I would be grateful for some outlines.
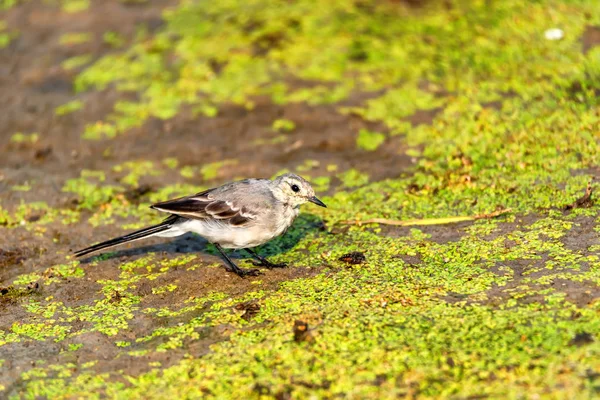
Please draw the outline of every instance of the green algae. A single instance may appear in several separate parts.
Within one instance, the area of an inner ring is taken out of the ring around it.
[[[342,182],[343,187],[348,188],[353,188],[366,185],[369,180],[369,176],[365,173],[363,173],[355,169],[350,169],[336,175]]]
[[[423,91],[413,86],[403,86],[405,87],[391,89],[381,96],[367,101],[365,107],[348,108],[343,110],[360,116],[369,121],[382,121],[388,126],[392,134],[399,133],[406,133],[408,126],[403,118],[409,117],[417,111],[433,109],[440,107],[446,102],[442,99],[436,98],[431,91]],[[378,140],[382,141],[382,137]]]
[[[26,184],[18,185],[13,185],[10,190],[22,192],[27,192],[31,190],[32,188],[31,184],[29,184],[29,182],[24,183]]]
[[[31,284],[33,282],[37,282],[48,285],[70,278],[82,278],[85,274],[83,269],[78,265],[80,265],[79,261],[73,261],[67,264],[54,265],[39,273],[35,272],[29,274],[21,275],[13,281],[13,285],[24,286]]]
[[[296,169],[299,173],[306,173],[311,170],[319,167],[321,163],[317,160],[309,159],[303,161],[303,163],[297,166]]]
[[[175,169],[179,165],[179,161],[175,158],[171,158],[173,157],[169,158],[165,158],[162,163],[170,169]]]
[[[220,161],[203,165],[200,169],[200,173],[204,181],[211,180],[216,178],[223,167],[232,166],[237,164],[239,162],[236,160],[224,160]]]
[[[13,35],[9,33],[4,32],[0,32],[0,49],[7,47],[10,43],[13,37]]]
[[[292,121],[288,119],[278,119],[273,122],[272,126],[273,130],[277,131],[278,132],[289,132],[293,131],[296,127],[296,124]]]
[[[531,101],[536,85],[548,85],[538,79],[535,84],[519,87],[518,96],[504,97],[501,108],[487,106],[488,95],[482,96],[471,87],[462,88],[458,95],[440,100],[439,96],[424,95],[420,92],[443,92],[440,82],[423,85],[404,85],[387,91],[381,96],[365,101],[365,107],[353,110],[371,120],[384,122],[394,133],[394,123],[411,114],[416,108],[405,112],[407,99],[416,98],[418,108],[444,107],[437,115],[431,125],[422,125],[404,132],[411,146],[426,146],[421,150],[410,149],[407,153],[420,155],[415,174],[410,178],[372,185],[350,196],[372,200],[362,204],[377,202],[382,191],[395,193],[383,205],[386,216],[396,218],[441,216],[451,208],[455,214],[492,212],[498,205],[524,212],[564,203],[571,194],[571,189],[578,186],[590,176],[571,176],[570,170],[586,170],[598,162],[598,149],[592,131],[597,119],[593,108],[589,108],[590,97],[589,90],[583,90],[567,110],[556,95],[541,101]],[[589,73],[596,52],[590,52],[583,58],[572,53],[572,49],[565,42],[558,45],[572,57],[561,60],[543,58],[545,62],[562,64],[568,61],[574,65],[572,71],[553,81],[554,89],[563,94],[576,84],[586,84],[594,75]],[[137,63],[149,56],[148,64],[144,63],[136,71],[142,75],[134,75],[135,83],[143,86],[146,79],[151,83],[168,72],[157,70],[149,76],[143,75],[143,67],[154,67],[157,55],[169,48],[168,40],[158,34],[155,53],[139,55],[144,49],[134,44]],[[136,111],[148,107],[142,103],[117,103],[115,110],[131,117],[131,124],[138,125],[148,113],[140,114]],[[366,185],[367,179],[351,170],[338,174],[345,187],[351,188]],[[94,68],[80,75],[82,88],[94,87],[103,88],[112,81],[107,75],[106,82],[88,76]],[[349,219],[339,211],[343,209],[355,215],[363,211],[343,193],[341,199],[348,207],[338,207],[338,219]],[[499,26],[505,26],[502,17],[523,8],[511,4],[497,17]],[[93,125],[101,130],[108,129],[112,137],[120,129],[103,121]],[[204,166],[204,179],[211,179],[216,175],[213,166]],[[192,178],[196,172],[192,165],[181,170],[183,177]],[[560,151],[554,150],[566,142],[573,144]],[[503,78],[488,73],[484,77],[491,80]],[[544,43],[542,54],[546,55],[548,43]],[[578,62],[585,64],[581,71],[576,68]],[[436,25],[440,21],[417,22]],[[377,141],[365,140],[373,147],[381,137]],[[513,26],[505,34],[515,33]],[[486,11],[475,7],[485,17]],[[474,210],[467,206],[476,202]],[[429,197],[435,192],[433,204]],[[501,97],[510,89],[503,89]],[[495,57],[488,62],[498,62]],[[174,12],[179,19],[179,10]],[[563,184],[568,192],[562,190]]]
[[[328,176],[320,176],[316,177],[310,178],[311,185],[312,185],[314,189],[317,193],[321,192],[325,192],[329,190],[331,182],[331,178]]]
[[[394,3],[332,2],[317,6],[305,0],[266,8],[271,3],[259,0],[243,4],[239,1],[184,3],[166,12],[167,26],[154,36],[142,31],[132,46],[98,60],[80,74],[75,83],[77,90],[102,90],[109,87],[141,93],[137,102],[119,102],[107,120],[89,123],[85,138],[113,140],[152,117],[170,119],[188,104],[213,117],[224,103],[231,102],[252,109],[255,95],[269,95],[274,103],[304,101],[311,104],[338,103],[357,91],[372,91],[373,96],[355,107],[339,106],[339,110],[385,126],[391,135],[403,134],[416,166],[388,173],[399,178],[374,182],[365,171],[328,165],[323,173],[319,160],[306,160],[295,169],[310,177],[318,192],[327,190],[339,180],[341,187],[325,199],[328,209],[307,208],[287,235],[262,247],[260,253],[313,276],[282,282],[277,289],[261,290],[262,280],[242,295],[215,291],[201,297],[180,298],[185,281],[165,281],[177,267],[194,272],[193,256],[166,258],[153,255],[119,265],[119,276],[98,280],[94,300],[74,305],[50,296],[20,302],[25,317],[0,333],[0,344],[40,341],[65,341],[87,332],[99,332],[126,355],[140,358],[146,372],[96,370],[93,364],[81,368],[65,362],[29,368],[10,395],[26,398],[114,397],[119,398],[310,398],[443,398],[548,396],[590,398],[597,396],[600,349],[597,294],[600,270],[597,244],[576,250],[565,243],[584,222],[598,233],[598,205],[564,214],[561,208],[579,198],[600,159],[597,140],[598,49],[581,55],[578,39],[586,24],[600,24],[600,9],[586,1],[492,2],[433,2],[425,11]],[[42,219],[26,223],[35,228],[68,214],[74,224],[83,213],[97,226],[120,222],[124,228],[140,227],[156,218],[146,207],[152,202],[200,191],[198,186],[177,183],[161,187],[134,207],[123,194],[159,167],[155,162],[140,160],[104,172],[88,171],[64,184],[63,191],[77,198],[76,210],[52,209],[45,203],[23,203],[18,210],[0,210],[0,224],[15,228],[43,212]],[[429,229],[394,230],[373,226],[340,227],[336,222],[374,218],[429,218],[490,213],[500,207],[513,209],[512,214],[455,228],[450,240]],[[53,286],[87,276],[87,268],[99,268],[102,256],[88,266],[66,264],[50,276],[43,269],[14,278],[18,287],[39,279]],[[186,178],[217,179],[224,163],[183,167],[179,171]],[[307,321],[313,341],[300,343],[294,340],[294,320]],[[561,26],[568,34],[559,42],[545,41],[542,33],[550,26]],[[351,251],[364,252],[367,262],[353,267],[338,259]],[[244,319],[236,305],[251,301],[260,307],[251,319]],[[137,291],[144,284],[150,287],[148,298],[162,298],[168,306],[151,306]],[[590,292],[589,302],[577,301],[562,283]],[[217,338],[208,350],[177,358],[208,338]],[[363,135],[363,146],[376,153],[382,136]],[[132,321],[158,318],[161,322],[141,331]],[[148,360],[165,352],[175,358],[169,366]],[[431,124],[412,123],[412,117],[427,109]],[[287,80],[290,76],[316,83],[311,87],[297,87]],[[172,170],[180,167],[176,158],[162,164]],[[592,338],[582,344],[575,339],[583,334]],[[86,348],[67,346],[77,355]],[[328,227],[315,229],[323,217]]]
[[[72,317],[93,323],[93,329],[113,337],[138,313],[172,318],[190,316],[185,322],[155,329],[150,335],[136,338],[136,355],[167,352],[203,338],[207,329],[225,325],[231,327],[228,340],[212,346],[212,352],[199,359],[183,361],[167,369],[153,366],[150,372],[129,379],[126,388],[106,377],[92,383],[113,394],[157,396],[166,391],[174,396],[195,395],[254,397],[259,386],[273,395],[286,390],[296,397],[303,397],[322,384],[317,396],[340,395],[352,390],[367,398],[386,392],[405,395],[416,389],[421,396],[471,395],[477,393],[516,395],[524,387],[533,392],[587,389],[571,385],[561,389],[567,380],[559,370],[576,361],[580,371],[593,368],[599,350],[596,345],[588,345],[585,352],[567,345],[578,332],[600,332],[596,316],[598,305],[582,308],[568,302],[544,275],[531,281],[546,288],[533,290],[524,284],[535,269],[522,276],[492,273],[490,267],[506,265],[505,271],[511,271],[510,261],[546,259],[544,266],[556,277],[575,279],[562,271],[576,271],[583,262],[593,263],[586,281],[600,269],[597,256],[586,256],[567,248],[561,241],[575,226],[566,216],[545,217],[491,239],[484,236],[501,233],[508,222],[484,221],[465,229],[463,237],[456,242],[438,243],[430,240],[432,236],[414,228],[407,237],[394,238],[354,227],[344,237],[307,234],[285,257],[296,260],[293,268],[330,263],[330,270],[315,277],[284,282],[279,290],[250,292],[234,297],[218,292],[202,298],[189,298],[183,307],[145,308],[130,291],[143,280],[154,281],[176,265],[186,265],[194,256],[158,262],[153,255],[122,265],[118,281],[100,281],[105,298],[91,307],[84,306],[73,310]],[[69,331],[68,325],[18,325],[19,337],[62,340]],[[66,377],[45,382],[43,389],[50,393],[60,390],[63,396],[94,390],[91,383],[69,380],[73,386],[67,389]],[[294,319],[306,319],[313,328],[316,343],[306,347],[291,340]],[[335,261],[342,253],[362,249],[366,253],[367,265],[349,268]],[[233,306],[251,300],[258,301],[261,310],[250,322],[243,320]],[[52,301],[43,308],[28,308],[29,312],[55,318],[58,313],[70,314]],[[506,301],[490,307],[488,295],[505,286]],[[439,300],[459,288],[462,301],[451,303]],[[520,299],[543,294],[543,303],[519,303]],[[405,254],[419,257],[419,264],[409,264],[396,256]],[[286,383],[300,378],[312,383],[311,388]],[[156,286],[151,292],[162,295],[174,293],[164,286]],[[527,370],[544,371],[545,380],[536,374],[525,374]],[[34,393],[42,388],[37,383],[26,386]],[[318,365],[318,374],[309,371],[305,365]],[[114,346],[121,347],[131,341],[116,341]],[[372,383],[377,375],[383,375],[377,386]],[[517,375],[523,377],[518,384],[511,383]],[[304,216],[300,225],[311,223]]]
[[[68,351],[69,351],[73,352],[78,350],[82,348],[83,346],[83,344],[79,343],[73,343],[68,345]]]
[[[114,336],[129,326],[129,322],[140,308],[141,298],[133,292],[141,282],[151,282],[167,273],[171,268],[185,265],[195,259],[194,255],[152,263],[155,257],[151,255],[144,258],[122,265],[119,280],[97,280],[102,296],[89,305],[69,306],[51,296],[38,300],[31,299],[24,302],[23,307],[34,319],[43,318],[45,322],[28,323],[16,322],[8,332],[0,330],[0,345],[18,342],[28,339],[42,340],[52,337],[56,342],[88,332],[99,332],[108,336]],[[21,275],[12,283],[17,287],[28,285],[34,282],[39,282],[46,286],[69,279],[85,277],[85,272],[77,260],[69,264],[53,266],[41,274],[35,273]],[[151,292],[155,295],[173,292],[177,287],[173,283],[153,288]]]
[[[19,0],[1,0],[0,3],[0,10],[7,10],[13,7],[19,3]]]
[[[83,170],[80,174],[80,178],[73,179],[66,182],[62,189],[64,192],[76,194],[80,200],[78,207],[90,210],[92,210],[103,204],[107,203],[120,189],[116,186],[100,186],[100,184],[106,180],[106,174],[102,171]],[[96,182],[91,181],[87,179],[90,178]]]
[[[190,179],[198,175],[200,175],[204,181],[214,180],[223,173],[224,168],[237,165],[238,161],[234,159],[228,159],[224,160],[205,164],[199,167],[192,165],[186,165],[180,169],[180,174],[182,177]],[[170,168],[176,168],[179,162],[175,161],[168,161],[169,164],[171,164]]]
[[[105,32],[103,35],[103,41],[109,45],[114,48],[118,48],[122,47],[125,43],[125,39],[118,32],[114,32],[110,31],[109,32]]]
[[[159,176],[160,172],[151,161],[128,161],[122,164],[116,165],[113,167],[113,171],[119,173],[127,172],[127,175],[120,179],[120,182],[129,186],[135,187],[139,186],[139,178],[147,176]]]
[[[184,309],[160,311],[161,315],[180,316],[202,309],[207,310],[199,317],[190,318],[186,323],[155,330],[150,336],[138,339],[137,343],[154,343],[153,339],[164,336],[167,340],[157,344],[154,351],[165,352],[202,337],[201,329],[225,324],[245,329],[232,332],[228,340],[212,346],[212,352],[199,359],[186,360],[166,369],[158,368],[136,377],[129,377],[130,386],[125,387],[107,380],[97,382],[104,390],[129,396],[145,395],[153,397],[166,392],[174,396],[195,395],[254,397],[259,386],[272,395],[287,390],[293,397],[342,395],[351,390],[368,399],[386,393],[405,395],[417,391],[420,396],[465,396],[484,393],[514,396],[526,387],[529,392],[588,390],[572,382],[563,388],[568,381],[561,368],[575,368],[580,372],[592,367],[600,349],[593,343],[584,350],[568,345],[578,332],[599,332],[597,304],[589,308],[579,308],[565,300],[564,296],[551,287],[528,294],[545,293],[545,302],[528,304],[511,301],[496,307],[480,304],[486,293],[517,278],[505,276],[504,281],[489,271],[489,263],[516,260],[544,252],[549,260],[563,261],[564,255],[577,256],[559,241],[572,227],[570,222],[546,217],[506,236],[487,241],[477,237],[479,232],[467,233],[460,241],[443,244],[431,242],[428,235],[414,229],[408,237],[395,239],[360,230],[350,232],[352,243],[359,248],[367,248],[367,266],[327,272],[312,278],[284,282],[279,290],[272,292],[250,292],[235,299],[217,292],[205,298],[188,300]],[[326,260],[335,260],[341,252],[352,250],[344,241],[333,237],[314,246],[312,236],[299,244],[317,254],[325,252]],[[293,342],[291,327],[295,319],[307,320],[313,328],[315,344],[306,346]],[[249,324],[231,306],[250,299],[257,299],[261,309]],[[47,390],[62,389],[65,396],[93,389],[85,383],[78,383],[71,389],[65,389],[63,380],[48,383]],[[447,303],[438,299],[458,287],[465,296],[457,303]],[[415,267],[393,256],[408,253],[418,254],[422,262]],[[311,383],[311,387],[287,384],[299,378]],[[518,243],[509,249],[504,246],[505,239]],[[542,375],[528,374],[527,370],[544,371]],[[124,272],[139,268],[132,263]],[[317,262],[310,258],[303,261],[308,265]],[[376,386],[373,382],[378,375],[383,375]],[[494,223],[493,231],[502,227]],[[555,239],[547,243],[548,234]]]
[[[49,338],[59,341],[64,340],[69,330],[68,327],[57,325],[48,325],[55,321],[51,320],[47,320],[46,323],[34,323],[30,324],[22,323],[14,323],[11,329],[15,334],[28,338],[40,341],[43,341]]]
[[[385,135],[381,133],[377,132],[372,132],[365,129],[361,129],[357,138],[357,147],[369,151],[374,151],[385,142]]]
[[[281,134],[268,139],[261,138],[253,140],[252,143],[254,146],[273,145],[284,143],[288,140],[288,137]]]
[[[59,2],[61,9],[68,13],[76,13],[81,12],[88,9],[90,5],[90,0],[59,0]]]
[[[141,220],[133,224],[127,224],[125,228],[142,225],[150,221],[155,212],[149,209],[150,205],[170,197],[183,195],[199,191],[198,187],[179,183],[161,188],[155,192],[148,195],[147,202],[143,201],[135,206],[126,194],[129,188],[139,188],[141,178],[161,176],[164,172],[164,168],[160,168],[156,163],[144,160],[130,161],[113,166],[110,180],[117,180],[122,184],[105,184],[108,175],[103,171],[82,170],[79,178],[70,179],[65,182],[62,191],[76,195],[75,204],[75,210],[56,209],[53,214],[64,214],[72,217],[62,221],[66,224],[75,222],[80,219],[81,214],[91,212],[88,216],[88,222],[95,226],[113,223],[116,218],[124,218],[134,216]],[[31,203],[26,203],[21,207],[31,207]]]
[[[92,34],[87,32],[69,32],[61,35],[59,39],[59,44],[67,46],[72,46],[90,42],[92,39]]]
[[[0,225],[12,228],[19,226],[23,226],[29,231],[35,231],[39,233],[45,231],[42,226],[51,223],[59,218],[63,224],[67,225],[78,221],[78,213],[68,209],[52,208],[46,202],[40,201],[28,203],[22,202],[12,213],[7,210],[0,209]]]
[[[27,134],[19,132],[17,132],[11,136],[10,140],[12,143],[21,144],[32,144],[36,143],[39,139],[39,134],[37,133],[33,133]]]
[[[176,290],[178,286],[174,284],[169,284],[164,286],[153,288],[152,289],[152,293],[155,294],[160,294],[172,292]]]
[[[87,54],[83,54],[85,55],[79,55],[71,57],[64,61],[61,65],[64,69],[69,70],[74,70],[82,67],[87,64],[92,60],[92,56]]]
[[[17,37],[18,37],[19,33],[13,30],[14,31],[8,31],[7,33],[6,23],[2,20],[0,20],[0,49],[2,49],[8,46],[11,42],[13,40]],[[10,7],[12,5],[8,4],[4,5],[4,6],[0,3],[0,10],[2,10],[2,7]]]
[[[82,109],[84,107],[84,103],[80,100],[72,100],[60,106],[55,108],[55,114],[59,116],[67,115]]]
[[[315,9],[309,0],[273,8],[264,0],[249,4],[232,0],[224,3],[184,4],[165,13],[167,27],[156,36],[141,35],[138,43],[122,53],[107,55],[81,74],[76,81],[76,89],[103,88],[113,82],[123,90],[138,90],[143,94],[139,106],[122,111],[120,119],[128,116],[168,118],[185,104],[199,105],[232,102],[253,108],[252,96],[270,93],[275,102],[340,102],[356,88],[370,90],[397,85],[378,98],[367,101],[367,107],[353,110],[368,119],[385,121],[394,130],[407,130],[403,119],[418,110],[440,107],[447,101],[443,96],[449,92],[461,92],[478,101],[494,101],[510,91],[529,98],[549,88],[550,83],[540,78],[551,74],[561,76],[563,81],[578,73],[573,65],[582,59],[575,42],[586,23],[586,15],[595,15],[595,6],[581,1],[566,5],[556,2],[525,4],[517,1],[491,4],[457,2],[451,11],[438,11],[429,19],[401,5],[373,4],[367,7],[353,2],[335,2]],[[548,19],[571,33],[560,42],[545,41],[541,33]],[[282,69],[300,79],[317,81],[314,87],[293,88],[287,83]],[[109,136],[124,133],[127,127],[120,126],[119,119],[105,132]],[[533,15],[534,21],[512,20],[509,15]],[[179,59],[174,71],[166,67],[167,59],[174,56]],[[240,20],[229,18],[232,10],[245,16]],[[414,41],[415,34],[428,40]],[[141,115],[136,109],[147,110]]]

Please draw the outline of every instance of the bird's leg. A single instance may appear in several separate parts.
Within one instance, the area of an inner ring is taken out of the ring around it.
[[[254,263],[254,265],[259,266],[263,266],[270,269],[275,268],[282,268],[287,267],[287,263],[273,263],[269,261],[264,257],[261,256],[253,250],[249,248],[244,249],[253,256],[251,257],[253,257],[259,261],[260,262]]]
[[[232,272],[236,273],[239,277],[252,276],[256,276],[260,274],[260,271],[257,269],[243,269],[238,267],[228,256],[223,249],[219,244],[213,243],[216,248],[220,253],[223,257],[225,262],[225,267],[228,272]]]

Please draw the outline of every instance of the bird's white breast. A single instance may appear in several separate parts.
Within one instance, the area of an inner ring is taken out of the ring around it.
[[[283,234],[292,224],[299,212],[298,208],[284,207],[281,212],[268,216],[259,216],[256,221],[250,224],[242,226],[233,226],[218,220],[198,219],[191,219],[184,222],[179,225],[179,229],[196,233],[203,237],[212,243],[217,243],[226,248],[233,248],[235,249],[255,247],[265,243]]]

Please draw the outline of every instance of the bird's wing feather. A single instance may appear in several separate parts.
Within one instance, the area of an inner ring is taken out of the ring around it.
[[[218,193],[214,193],[215,189],[208,190],[191,196],[184,197],[155,204],[151,206],[154,209],[192,219],[207,220],[217,220],[222,223],[226,223],[233,226],[246,226],[252,223],[258,217],[257,213],[252,211],[248,206],[241,205],[239,201],[219,199]]]

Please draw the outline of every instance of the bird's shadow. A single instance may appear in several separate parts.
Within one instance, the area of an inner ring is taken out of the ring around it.
[[[107,260],[116,258],[143,255],[161,252],[176,254],[201,253],[208,254],[219,257],[220,255],[213,245],[197,234],[191,233],[188,233],[166,242],[150,245],[145,245],[129,249],[121,250],[116,249],[111,251],[101,252],[82,259],[81,263],[86,264],[98,259]],[[269,257],[285,253],[295,247],[308,233],[320,230],[325,230],[325,223],[318,217],[311,214],[301,214],[287,232],[283,235],[255,249],[258,253],[264,257]],[[228,249],[227,253],[231,258],[238,259],[246,259],[251,258],[248,252],[240,250],[232,251]],[[165,237],[164,240],[170,240]]]

